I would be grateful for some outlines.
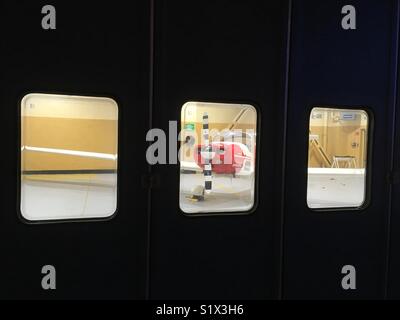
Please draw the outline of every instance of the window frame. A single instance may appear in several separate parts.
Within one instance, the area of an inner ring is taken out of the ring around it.
[[[254,199],[252,208],[246,211],[228,212],[214,212],[188,213],[182,210],[180,199],[181,167],[181,163],[179,162],[177,167],[178,181],[178,189],[177,206],[180,214],[188,218],[217,218],[237,216],[249,216],[253,214],[257,211],[259,204],[259,184],[260,170],[259,166],[260,162],[261,150],[261,130],[262,114],[261,109],[256,102],[252,101],[213,99],[189,99],[180,103],[179,111],[178,132],[182,132],[182,121],[181,114],[182,110],[187,104],[192,103],[219,104],[249,105],[255,109],[257,121],[256,122],[256,137],[255,141],[256,145],[256,156],[254,168]]]
[[[305,149],[307,150],[306,159],[306,181],[305,204],[307,209],[313,213],[319,214],[322,213],[329,213],[344,214],[350,212],[362,213],[371,206],[372,186],[373,158],[374,134],[374,129],[375,119],[373,110],[367,106],[355,106],[347,105],[347,106],[332,104],[333,105],[321,104],[315,104],[312,106],[307,108],[307,121],[306,119],[307,126],[306,130],[307,144]],[[364,112],[368,115],[367,150],[366,154],[367,158],[365,171],[364,196],[364,201],[362,205],[357,207],[348,207],[326,208],[310,208],[308,202],[308,179],[309,151],[309,132],[310,128],[312,111],[317,108],[322,109],[333,109],[347,111],[351,110]]]
[[[30,90],[22,93],[17,100],[17,136],[17,185],[17,215],[19,220],[26,225],[46,225],[65,224],[88,223],[109,222],[115,219],[119,215],[120,207],[120,195],[121,181],[120,177],[121,161],[121,128],[123,109],[121,101],[115,96],[109,94],[105,94],[89,92],[79,92],[79,90],[73,92],[57,91],[42,91]],[[31,220],[27,219],[23,214],[21,208],[22,201],[21,190],[22,171],[21,166],[22,154],[21,150],[22,128],[22,105],[25,99],[31,95],[49,95],[70,96],[88,98],[110,99],[116,104],[117,108],[116,112],[117,116],[117,162],[116,205],[114,213],[108,216],[102,217],[75,218],[67,219]]]

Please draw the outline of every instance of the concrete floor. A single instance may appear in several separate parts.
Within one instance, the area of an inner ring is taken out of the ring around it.
[[[252,209],[254,201],[254,194],[253,190],[254,182],[254,177],[240,177],[234,178],[227,176],[216,175],[213,179],[213,190],[211,195],[206,196],[206,201],[194,202],[186,198],[191,195],[191,191],[195,186],[204,184],[204,178],[202,174],[198,173],[196,174],[181,174],[181,182],[180,205],[182,211],[189,214],[204,213],[245,212]],[[313,209],[329,208],[356,208],[362,206],[364,202],[365,184],[365,170],[357,169],[309,169],[308,189],[307,202],[309,207]]]
[[[195,186],[204,185],[204,176],[200,173],[195,174],[181,174],[180,179],[181,190],[180,197],[180,204],[181,210],[188,214],[211,213],[238,212],[245,212],[252,209],[254,201],[254,194],[253,190],[254,182],[254,177],[238,177],[234,178],[230,176],[217,175],[213,177],[213,189],[211,194],[206,196],[205,201],[194,202],[186,198],[191,195],[191,191]]]
[[[32,221],[73,219],[102,218],[111,216],[115,213],[117,205],[117,174],[109,174],[107,175],[87,175],[63,177],[57,176],[53,177],[45,176],[40,179],[40,177],[22,179],[21,184],[21,211],[25,219]]]
[[[21,210],[25,218],[32,221],[97,218],[105,218],[114,214],[117,206],[117,174],[108,175],[54,176],[28,177],[21,182]],[[196,202],[190,201],[187,197],[191,195],[191,191],[195,186],[204,184],[204,176],[200,173],[195,174],[181,174],[180,208],[187,214],[206,213],[244,212],[252,209],[254,201],[254,177],[237,177],[218,175],[213,177],[213,189],[211,194],[206,196],[205,201]],[[350,169],[310,169],[309,173],[307,202],[310,208],[317,209],[322,208],[359,207],[364,203],[365,177],[365,171]]]
[[[355,169],[309,169],[308,190],[308,206],[313,209],[330,208],[338,208],[345,207],[356,208],[362,206],[364,202],[365,184],[365,170]]]

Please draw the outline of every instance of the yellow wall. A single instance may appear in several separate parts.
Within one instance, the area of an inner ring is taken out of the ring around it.
[[[210,133],[214,130],[221,132],[225,130],[251,130],[255,133],[257,128],[257,112],[251,105],[229,104],[206,103],[190,102],[185,105],[182,109],[181,119],[182,133],[182,139],[184,140],[186,136],[191,136],[195,133],[197,138],[195,145],[202,143],[203,116],[206,112],[209,117],[209,125]],[[186,161],[194,161],[193,154],[193,148],[189,148],[184,146],[182,151],[181,160]],[[195,132],[189,130],[184,130],[186,124],[195,124]],[[212,141],[212,134],[209,139]]]
[[[323,119],[311,119],[310,126],[310,134],[319,136],[319,143],[324,149],[329,159],[332,161],[334,156],[351,156],[356,158],[357,168],[365,168],[366,162],[366,141],[367,137],[368,121],[364,112],[360,111],[357,117],[354,121],[338,121],[337,116],[338,112],[330,111],[316,110],[323,113]],[[314,148],[310,148],[309,153],[309,167],[323,167],[325,166],[318,153]]]
[[[115,156],[118,152],[118,112],[112,100],[99,98],[94,99],[78,97],[43,95],[33,95],[23,100],[22,108],[22,127],[21,146],[79,151],[111,154]],[[117,170],[117,161],[44,153],[40,153],[24,150],[22,154],[22,171],[73,170]]]

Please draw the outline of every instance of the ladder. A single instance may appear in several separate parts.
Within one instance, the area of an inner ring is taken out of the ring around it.
[[[311,146],[314,147],[314,148],[320,156],[324,163],[327,168],[331,168],[332,167],[332,163],[328,156],[327,155],[324,148],[322,146],[316,139],[311,139],[310,142]]]

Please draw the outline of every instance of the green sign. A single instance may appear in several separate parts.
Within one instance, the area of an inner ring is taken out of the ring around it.
[[[191,131],[195,131],[195,124],[193,123],[189,123],[185,125],[185,130]]]

